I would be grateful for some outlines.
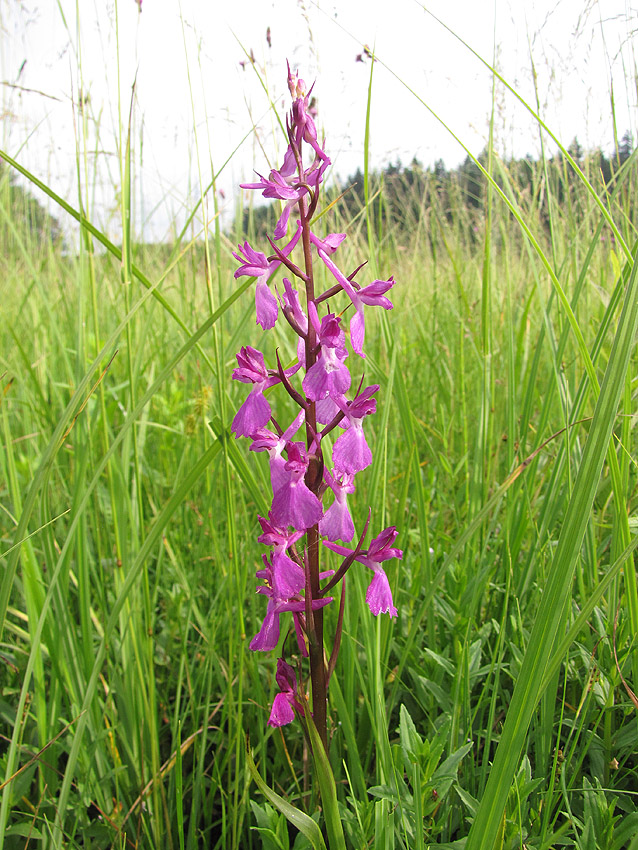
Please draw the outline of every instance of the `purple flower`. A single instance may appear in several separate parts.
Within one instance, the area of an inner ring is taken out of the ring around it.
[[[266,368],[263,353],[249,346],[243,346],[240,350],[236,357],[239,366],[233,370],[232,377],[234,380],[238,380],[244,383],[251,383],[256,384],[268,380],[270,377]]]
[[[305,574],[303,568],[284,553],[287,547],[285,543],[275,547],[270,561],[266,555],[262,555],[265,569],[257,571],[257,577],[265,580],[268,584],[259,588],[259,592],[263,592],[266,586],[272,590],[274,597],[281,601],[286,600],[290,601],[294,599],[299,600],[299,596],[305,585]],[[288,547],[299,538],[292,534],[289,539]]]
[[[402,559],[402,550],[391,547],[398,533],[396,527],[392,526],[385,529],[371,541],[370,546],[367,551],[363,551],[354,559],[373,570],[374,575],[366,593],[366,601],[373,614],[388,613],[392,617],[397,616],[397,610],[393,603],[391,591],[386,573],[380,564],[384,561],[393,558]],[[347,556],[351,554],[352,550],[334,543],[324,541],[324,545],[339,554]]]
[[[287,481],[275,493],[272,505],[271,514],[274,522],[281,527],[292,526],[297,529],[307,529],[318,523],[322,516],[323,512],[321,503],[315,494],[311,492],[304,482],[304,477],[308,467],[308,458],[303,443],[288,443],[288,460],[284,467],[289,476]]]
[[[284,313],[291,324],[297,331],[299,335],[297,346],[298,363],[301,368],[305,367],[305,336],[308,330],[308,320],[301,307],[297,290],[294,289],[289,279],[285,277],[283,278],[284,292],[280,299]]]
[[[324,239],[321,239],[311,232],[309,237],[312,244],[314,244],[317,249],[321,249],[328,255],[333,254],[337,249],[341,243],[346,237],[345,233],[328,234]]]
[[[255,293],[255,298],[257,322],[265,330],[274,327],[278,313],[277,299],[268,287],[267,282],[281,263],[281,259],[275,259],[269,262],[265,254],[254,250],[246,240],[243,245],[238,245],[238,251],[232,254],[241,264],[234,274],[235,279],[245,275],[253,276],[257,278]],[[299,240],[302,230],[299,222],[297,229],[292,239],[282,251],[285,256],[289,255]]]
[[[376,400],[370,397],[380,388],[377,384],[368,387],[351,402],[346,402],[343,397],[334,400],[345,415],[346,430],[336,441],[333,448],[333,461],[335,466],[339,471],[352,474],[362,470],[372,463],[372,454],[365,438],[362,422],[366,416],[376,412]]]
[[[262,528],[262,534],[258,537],[258,541],[266,545],[275,547],[275,549],[280,548],[283,552],[291,546],[303,536],[303,531],[295,531],[289,534],[286,530],[276,525],[272,520],[271,513],[268,520],[258,515],[258,520]]]
[[[284,157],[284,162],[279,170],[272,169],[267,180],[259,173],[260,181],[256,183],[240,184],[241,189],[261,189],[264,197],[287,201],[291,200],[298,201],[307,190],[303,188],[293,188],[291,184],[295,182],[294,178],[296,169],[296,162],[294,152],[289,144]]]
[[[284,311],[287,311],[301,332],[305,335],[308,330],[308,319],[301,307],[299,296],[297,290],[293,288],[289,278],[283,277],[284,293],[282,297],[283,307]]]
[[[278,199],[286,202],[283,211],[275,227],[274,238],[279,239],[285,234],[291,210],[310,190],[316,190],[331,160],[318,143],[316,127],[309,106],[310,92],[306,92],[303,80],[292,74],[289,69],[288,79],[290,91],[295,91],[291,114],[292,126],[288,125],[290,143],[284,156],[284,162],[279,170],[271,170],[268,179],[259,174],[260,182],[240,184],[242,188],[261,190],[264,197]],[[303,175],[296,173],[298,165],[294,150],[300,151],[303,140],[313,148],[315,155],[313,163],[304,171]]]
[[[288,87],[293,99],[292,112],[292,123],[296,130],[296,139],[297,147],[301,146],[302,139],[312,146],[315,151],[316,156],[323,160],[328,159],[325,153],[318,144],[316,129],[309,105],[309,100],[312,87],[307,93],[304,80],[300,78],[297,73],[292,73],[288,63]]]
[[[324,467],[324,479],[334,494],[335,499],[324,515],[319,524],[319,532],[333,542],[339,539],[348,542],[352,540],[355,530],[353,522],[347,503],[347,495],[353,493],[355,489],[354,483],[354,474],[342,473],[334,477]]]
[[[262,352],[249,346],[244,346],[236,356],[239,366],[232,372],[232,379],[253,384],[250,394],[241,406],[233,420],[231,429],[236,436],[252,436],[259,428],[263,428],[269,420],[272,414],[271,407],[262,392],[279,382],[279,377],[270,375],[266,369]]]
[[[316,418],[318,423],[323,424],[329,424],[339,412],[339,408],[335,402],[334,399],[329,396],[324,399],[316,402]]]
[[[260,428],[264,428],[272,414],[270,405],[263,395],[264,391],[280,382],[280,378],[277,373],[266,369],[262,352],[249,346],[244,346],[236,356],[239,366],[232,372],[232,379],[247,383],[252,383],[253,387],[248,397],[238,411],[230,428],[236,436],[252,437]],[[291,368],[284,370],[286,376],[292,376],[298,369],[300,365],[296,364]]]
[[[275,696],[268,722],[271,727],[279,727],[291,723],[294,719],[294,713],[295,709],[303,715],[303,708],[297,698],[298,688],[294,668],[279,657],[277,664],[276,682],[280,689],[280,693]]]
[[[296,161],[293,148],[289,145],[284,156],[284,162],[280,169],[271,171],[268,180],[258,173],[261,180],[257,183],[240,184],[241,188],[262,190],[263,197],[278,199],[286,202],[283,213],[277,223],[274,235],[277,240],[285,234],[291,209],[309,191],[305,186],[293,185],[297,182],[296,175]]]
[[[301,181],[296,172],[297,164],[293,148],[289,145],[284,156],[284,162],[279,170],[272,169],[267,180],[259,173],[260,182],[240,184],[241,188],[262,190],[263,197],[285,201],[285,206],[274,230],[274,237],[277,241],[285,234],[291,210],[311,188],[316,189],[330,161],[318,145],[316,138],[316,132],[312,118],[305,113],[314,133],[314,139],[311,143],[318,157],[304,172]],[[305,124],[306,129],[301,131],[304,136],[309,135],[312,139],[312,134]]]
[[[286,554],[287,550],[303,536],[303,531],[296,531],[290,534],[279,528],[269,520],[258,517],[263,533],[258,537],[257,541],[269,546],[273,546],[272,563],[272,574],[274,583],[282,596],[290,598],[298,594],[305,584],[305,576],[303,568]],[[257,577],[269,578],[267,571],[260,571]]]
[[[354,351],[364,358],[363,347],[365,334],[364,305],[375,306],[381,306],[388,310],[392,308],[392,302],[384,295],[395,283],[392,277],[388,281],[376,280],[366,286],[356,291],[352,284],[331,260],[325,251],[319,248],[317,252],[319,256],[350,298],[356,311],[350,322],[350,331],[351,343]]]
[[[316,157],[311,165],[304,171],[303,180],[310,188],[316,191],[323,179],[324,174],[327,168],[331,163],[330,159],[324,154],[323,158]]]
[[[315,159],[312,164],[304,171],[302,179],[299,182],[297,191],[300,197],[291,199],[287,202],[277,223],[273,234],[276,241],[285,235],[291,210],[298,204],[300,198],[307,193],[308,189],[317,189],[323,177],[324,173],[331,161],[324,155],[324,159]]]
[[[249,646],[252,651],[270,651],[278,645],[280,634],[280,614],[287,612],[292,612],[299,647],[302,654],[307,655],[301,624],[301,617],[306,608],[306,601],[300,594],[305,585],[305,571],[289,557],[280,552],[278,556],[273,555],[272,562],[266,555],[262,556],[265,569],[257,571],[257,577],[265,580],[265,584],[258,587],[257,592],[268,597],[267,611],[259,631],[252,639]],[[332,596],[311,601],[311,606],[314,611],[332,602]]]
[[[253,442],[250,447],[251,452],[268,451],[270,463],[271,484],[274,494],[289,478],[284,468],[286,462],[282,454],[287,444],[297,432],[304,420],[304,413],[302,409],[286,431],[279,437],[267,428],[259,428],[252,434]]]
[[[320,325],[315,304],[311,302],[308,309],[311,321],[316,332],[320,350],[318,358],[308,371],[302,382],[304,391],[309,399],[315,401],[321,400],[329,396],[335,398],[344,394],[350,388],[351,378],[349,371],[343,362],[347,356],[347,351],[345,347],[345,336],[340,327],[340,318],[331,313],[323,318]]]
[[[315,158],[310,167],[305,170],[301,179],[296,184],[297,188],[291,189],[295,194],[286,203],[279,219],[276,224],[273,235],[275,240],[278,240],[285,235],[291,211],[298,204],[300,199],[311,189],[316,190],[321,182],[324,173],[326,169],[330,164],[330,160],[325,156],[321,159]],[[252,188],[260,188],[260,184],[253,184]],[[263,194],[268,197],[276,197],[276,195],[267,195],[265,190]],[[278,174],[278,172],[271,172],[271,178],[273,174]]]
[[[249,645],[251,650],[268,651],[274,649],[279,641],[280,631],[279,616],[285,611],[305,611],[305,602],[299,595],[305,584],[305,577],[303,569],[289,558],[284,562],[280,561],[276,567],[263,555],[265,569],[257,571],[257,577],[264,579],[266,583],[257,588],[257,592],[268,597],[267,610],[259,632],[254,636]]]

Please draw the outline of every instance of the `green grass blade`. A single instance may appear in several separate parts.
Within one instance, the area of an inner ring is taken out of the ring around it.
[[[589,181],[572,156],[540,116],[501,74],[465,41],[432,12],[423,5],[423,10],[432,17],[482,63],[514,96],[531,115],[538,124],[556,144],[564,157],[583,183],[594,200],[621,247],[627,259],[632,260],[632,254],[610,214]]]
[[[588,522],[602,467],[608,448],[638,325],[638,267],[635,260],[627,288],[621,317],[588,437],[547,583],[517,681],[485,791],[468,837],[465,850],[492,850],[502,822],[505,805],[525,741],[530,721],[539,699],[549,657],[558,635],[558,630],[569,595],[574,570]]]
[[[42,191],[72,217],[87,231],[96,239],[119,261],[123,261],[123,251],[115,245],[80,212],[73,207],[49,187],[4,151],[0,149],[0,159],[4,159],[9,165],[25,177],[35,186]],[[146,289],[153,292],[153,296],[186,334],[190,334],[189,329],[161,293],[156,291],[157,284],[153,284],[141,270],[131,263],[130,272]],[[200,349],[200,354],[212,369],[209,359],[204,351]]]

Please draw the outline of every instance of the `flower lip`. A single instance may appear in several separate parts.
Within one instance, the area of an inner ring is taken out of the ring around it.
[[[293,722],[295,710],[303,715],[303,707],[298,699],[298,688],[296,674],[294,668],[280,657],[277,662],[277,669],[275,677],[280,693],[275,696],[268,723],[272,727],[276,728]]]

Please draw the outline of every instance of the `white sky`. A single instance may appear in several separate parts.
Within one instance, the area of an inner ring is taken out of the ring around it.
[[[0,0],[0,72],[2,76],[2,147],[77,206],[76,153],[85,143],[79,140],[78,92],[89,94],[87,149],[92,217],[117,239],[117,191],[120,183],[118,89],[121,95],[122,124],[126,125],[133,81],[137,73],[133,142],[136,180],[136,232],[146,238],[165,238],[198,196],[198,162],[205,185],[211,177],[211,160],[218,169],[256,123],[259,131],[244,142],[218,180],[227,204],[225,222],[232,217],[238,182],[279,163],[285,146],[253,67],[239,65],[251,49],[281,115],[288,108],[285,63],[287,57],[309,84],[314,80],[320,115],[335,173],[344,179],[362,165],[369,64],[354,61],[365,43],[374,48],[381,61],[374,66],[371,153],[374,166],[400,160],[407,165],[415,155],[426,166],[441,158],[454,167],[466,154],[403,83],[409,85],[476,155],[486,142],[491,104],[491,75],[471,53],[414,0],[143,0],[141,15],[135,0],[80,0],[78,21],[75,0]],[[530,57],[534,57],[542,116],[566,145],[576,134],[584,147],[612,148],[613,130],[610,92],[613,79],[617,129],[637,135],[636,58],[632,32],[638,28],[638,0],[455,0],[432,0],[427,7],[489,62],[495,56],[498,69],[529,103],[535,103]],[[502,155],[538,154],[539,132],[515,99],[499,85],[496,98],[496,147]],[[272,46],[265,39],[270,26]]]

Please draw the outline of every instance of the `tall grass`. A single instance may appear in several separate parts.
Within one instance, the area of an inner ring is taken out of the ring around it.
[[[400,528],[404,559],[389,576],[400,615],[396,622],[363,616],[365,583],[356,573],[349,583],[341,656],[330,690],[330,754],[348,840],[353,847],[421,847],[463,841],[470,847],[635,847],[638,830],[635,697],[638,614],[633,556],[636,470],[634,461],[636,172],[632,157],[609,187],[585,167],[586,182],[546,157],[534,165],[533,192],[519,195],[510,168],[491,146],[485,177],[491,187],[487,214],[469,212],[461,194],[405,196],[410,222],[384,229],[370,213],[376,185],[367,170],[363,209],[347,219],[338,203],[325,218],[326,229],[348,231],[351,266],[370,255],[376,275],[397,278],[392,319],[370,317],[365,378],[382,386],[383,410],[368,420],[375,463],[362,477],[353,510],[360,521],[369,503],[380,522]],[[0,369],[2,582],[0,589],[2,724],[0,847],[284,847],[306,847],[251,778],[244,744],[271,790],[312,815],[318,803],[301,732],[267,730],[265,722],[274,687],[271,661],[247,650],[260,618],[253,591],[256,515],[267,510],[267,464],[231,440],[229,425],[242,393],[228,380],[239,344],[266,342],[254,324],[251,283],[236,286],[231,249],[245,237],[239,215],[229,235],[218,225],[164,247],[138,243],[130,230],[131,139],[127,117],[121,119],[122,246],[114,246],[92,224],[90,176],[80,134],[78,160],[82,194],[62,209],[82,223],[79,251],[69,254],[25,225],[0,185],[3,310]],[[202,165],[202,196],[215,177]],[[292,357],[283,334],[275,342]]]

